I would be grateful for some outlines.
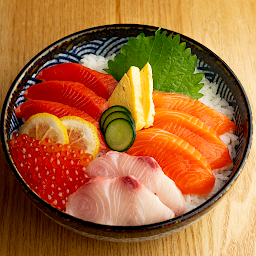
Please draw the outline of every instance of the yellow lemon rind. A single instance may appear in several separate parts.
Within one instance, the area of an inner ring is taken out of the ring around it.
[[[36,114],[31,116],[25,123],[21,131],[21,134],[27,134],[31,136],[35,137],[35,139],[42,140],[47,137],[52,139],[53,143],[68,144],[69,140],[67,131],[65,127],[61,122],[57,116],[47,113],[38,113]],[[40,123],[44,127],[45,131],[40,131],[40,127],[39,129]],[[58,137],[59,138],[52,138],[52,136],[56,133]]]
[[[99,151],[99,144],[100,144],[98,135],[98,131],[95,125],[79,117],[75,116],[66,116],[59,119],[66,128],[68,132],[71,147],[74,142],[71,136],[72,136],[72,130],[75,126],[81,133],[82,130],[84,140],[89,144],[85,145],[88,147],[85,149],[86,152],[91,154],[94,158],[96,157]]]

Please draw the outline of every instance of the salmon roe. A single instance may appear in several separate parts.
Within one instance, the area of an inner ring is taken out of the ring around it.
[[[10,147],[12,156],[16,166],[27,184],[43,199],[53,206],[60,210],[64,211],[68,197],[86,182],[90,179],[89,178],[86,172],[86,168],[93,159],[92,155],[87,153],[82,149],[74,149],[68,144],[63,145],[59,144],[53,144],[51,139],[47,138],[42,141],[29,136],[25,134],[20,135],[15,132],[10,141]]]

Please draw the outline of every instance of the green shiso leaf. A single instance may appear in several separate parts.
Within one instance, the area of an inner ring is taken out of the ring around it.
[[[204,95],[198,92],[204,86],[200,82],[205,74],[201,73],[193,74],[195,70],[197,59],[196,55],[191,55],[191,49],[186,47],[186,42],[180,43],[180,35],[178,34],[174,36],[171,35],[167,37],[167,31],[160,32],[161,28],[156,31],[155,36],[146,37],[143,32],[135,38],[130,37],[127,44],[122,46],[119,54],[116,55],[113,61],[109,59],[108,68],[104,70],[114,77],[118,81],[120,81],[124,74],[128,71],[131,66],[136,66],[141,70],[148,61],[152,68],[154,86],[154,90],[169,92],[181,93],[197,99]]]

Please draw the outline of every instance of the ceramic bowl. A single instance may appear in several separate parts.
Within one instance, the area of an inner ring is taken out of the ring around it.
[[[8,141],[12,132],[16,131],[23,122],[15,116],[14,109],[24,101],[23,93],[27,88],[35,83],[35,76],[41,69],[58,63],[71,62],[78,62],[83,55],[91,53],[104,56],[105,57],[118,52],[123,44],[127,43],[129,37],[137,37],[142,31],[146,36],[153,35],[158,28],[156,27],[133,24],[125,24],[121,25],[112,25],[97,27],[78,32],[68,36],[52,44],[43,50],[27,63],[15,79],[9,90],[4,103],[1,120],[1,127],[2,145],[12,172],[26,194],[39,209],[49,217],[61,225],[85,236],[102,240],[127,242],[136,241],[144,241],[169,235],[187,227],[197,221],[214,208],[227,193],[238,177],[246,161],[251,144],[252,136],[252,118],[250,106],[244,90],[240,82],[232,71],[218,56],[201,44],[183,35],[180,35],[181,41],[186,43],[186,46],[191,48],[192,54],[196,54],[198,58],[197,68],[203,70],[207,79],[218,84],[218,93],[234,107],[235,111],[234,119],[238,127],[236,134],[239,139],[239,143],[236,148],[236,155],[231,175],[222,188],[207,201],[193,210],[183,215],[167,221],[150,225],[134,227],[106,226],[88,222],[75,218],[60,211],[48,204],[33,192],[22,178],[14,164],[13,160],[9,153],[10,151]],[[176,34],[175,32],[167,30],[167,34]]]

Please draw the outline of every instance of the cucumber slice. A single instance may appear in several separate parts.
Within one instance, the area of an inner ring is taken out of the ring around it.
[[[101,129],[104,135],[105,131],[105,130],[107,126],[111,121],[115,119],[122,118],[128,120],[134,127],[135,129],[135,123],[131,115],[128,113],[126,112],[117,111],[110,113],[105,119],[104,124],[103,122],[102,129]]]
[[[106,143],[110,149],[121,152],[128,150],[132,145],[133,144],[136,137],[136,131],[133,125],[127,120],[122,118],[118,118],[111,121],[107,126],[105,132],[105,139]]]
[[[113,112],[117,111],[126,112],[130,114],[132,113],[125,107],[120,105],[116,105],[114,106],[113,106],[105,110],[102,115],[100,119],[100,122],[99,122],[101,129],[102,127],[104,122],[107,116]]]

